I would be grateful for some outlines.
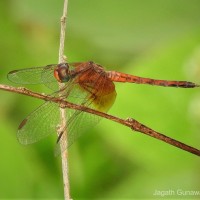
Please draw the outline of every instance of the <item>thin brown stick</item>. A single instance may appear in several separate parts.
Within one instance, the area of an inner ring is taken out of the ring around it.
[[[34,92],[31,91],[25,88],[19,87],[21,88],[16,88],[11,86],[3,85],[0,84],[0,90],[3,90],[20,94],[40,99],[47,101],[51,101],[55,103],[57,103],[63,108],[67,108],[79,110],[99,116],[113,121],[128,127],[135,131],[140,132],[165,142],[171,145],[181,149],[185,151],[189,152],[198,156],[200,156],[200,150],[173,139],[153,130],[137,121],[131,118],[126,119],[126,120],[98,111],[79,105],[78,105],[62,100],[59,98]]]
[[[69,200],[70,198],[69,176],[68,173],[68,153],[66,148],[65,150],[61,150],[62,154],[61,153],[62,165],[63,180],[64,192],[64,196],[65,200]],[[61,22],[60,41],[59,54],[59,58],[58,62],[61,63],[65,62],[64,53],[65,34],[66,27],[67,9],[68,4],[68,0],[64,0],[63,14],[61,18]],[[63,136],[61,136],[65,139],[61,141],[68,143],[67,142],[67,129],[65,129],[67,120],[66,115],[65,109],[61,107],[60,108],[60,127],[58,131],[58,136],[60,135],[61,131],[63,132]],[[60,90],[63,86],[63,84],[58,82]],[[65,145],[62,145],[61,143],[60,148]],[[64,129],[64,133],[63,131]]]
[[[67,13],[68,0],[64,0],[63,14],[61,18],[61,24],[60,39],[59,54],[59,63],[65,62],[64,53],[65,36],[66,25]]]

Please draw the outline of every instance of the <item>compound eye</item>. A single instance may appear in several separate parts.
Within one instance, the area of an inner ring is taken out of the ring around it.
[[[67,82],[69,79],[69,67],[67,63],[63,63],[65,64],[60,64],[55,68],[54,73],[54,77],[58,80],[56,81],[63,82]]]

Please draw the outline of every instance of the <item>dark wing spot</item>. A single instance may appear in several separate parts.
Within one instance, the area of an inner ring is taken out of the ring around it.
[[[18,128],[18,130],[22,129],[27,122],[27,118],[23,120],[20,124]]]
[[[14,70],[12,71],[11,71],[7,74],[13,74],[17,72],[18,72],[18,70]]]

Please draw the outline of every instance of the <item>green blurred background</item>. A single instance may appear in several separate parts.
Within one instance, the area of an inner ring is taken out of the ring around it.
[[[104,66],[109,70],[116,70],[132,74],[160,79],[187,80],[200,83],[200,0],[194,0],[116,0],[69,0],[65,52],[69,62],[92,60]],[[107,120],[102,120],[99,124],[81,137],[69,150],[69,168],[71,192],[72,199],[147,199],[162,198],[153,194],[155,190],[200,190],[200,158],[196,156],[139,133],[133,132],[127,128]],[[50,137],[37,144],[25,147],[20,145],[16,138],[17,127],[23,118],[43,102],[42,101],[0,90],[0,199],[59,199],[63,199],[62,176],[60,164],[60,158],[55,158],[53,154],[55,140]],[[0,0],[0,83],[14,85],[6,79],[8,71],[19,68],[26,68],[34,66],[42,66],[58,62],[58,55],[60,26],[59,22],[63,5],[63,0]],[[200,89],[183,89],[156,87],[143,85],[125,84],[117,83],[116,87],[118,95],[115,103],[109,113],[123,118],[132,117],[154,129],[190,145],[200,148],[200,113]],[[200,196],[186,196],[174,195],[167,198],[179,199],[200,198]],[[29,86],[33,90],[41,92],[51,92],[43,86]]]

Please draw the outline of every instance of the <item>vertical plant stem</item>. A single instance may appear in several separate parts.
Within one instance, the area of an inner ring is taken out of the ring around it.
[[[68,0],[64,0],[63,14],[61,18],[61,25],[60,40],[59,55],[59,63],[65,62],[66,61],[64,57],[64,50],[65,38],[66,22],[67,16],[67,12]]]
[[[65,200],[69,200],[70,198],[69,178],[68,171],[68,154],[67,150],[62,150],[62,147],[66,145],[60,145],[61,150],[62,168],[63,178],[64,194],[64,198]],[[61,27],[60,38],[59,57],[59,61],[57,62],[61,63],[66,62],[66,59],[64,57],[64,50],[65,34],[66,26],[67,12],[68,0],[64,0],[63,14],[61,18]],[[61,118],[60,125],[60,130],[63,130],[66,126],[67,118],[65,110],[66,109],[60,108],[60,120]],[[63,137],[64,137],[62,141],[67,143],[67,128],[65,128],[65,130],[62,136]],[[60,88],[62,88],[63,85],[60,82],[59,87]],[[59,130],[58,133],[59,135]]]

